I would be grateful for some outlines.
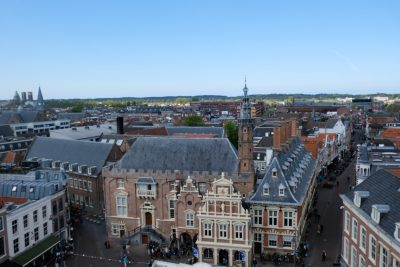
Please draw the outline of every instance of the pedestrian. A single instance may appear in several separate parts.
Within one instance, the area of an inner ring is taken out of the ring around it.
[[[347,183],[350,183],[350,178],[351,177],[347,176]]]
[[[106,249],[108,249],[107,241],[107,239],[104,243]]]
[[[326,259],[326,252],[324,249],[322,252],[322,261],[325,261]]]
[[[111,241],[107,240],[107,246],[109,250],[111,247],[110,242]]]
[[[321,223],[320,228],[321,235],[323,232],[323,225]]]
[[[317,234],[320,234],[321,232],[321,227],[319,223],[317,226]]]
[[[257,263],[256,257],[253,257],[252,266],[255,267],[256,267]]]
[[[337,179],[336,184],[336,186],[339,187],[339,181]]]

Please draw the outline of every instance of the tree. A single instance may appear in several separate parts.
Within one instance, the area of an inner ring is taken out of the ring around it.
[[[233,122],[229,121],[224,124],[224,128],[227,134],[228,139],[229,139],[233,146],[234,145],[237,149],[238,147],[238,128],[236,124]]]
[[[190,115],[192,116],[185,117],[183,124],[186,126],[204,126],[204,123],[201,116],[197,115]]]

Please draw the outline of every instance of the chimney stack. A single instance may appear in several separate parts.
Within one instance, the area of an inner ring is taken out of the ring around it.
[[[123,117],[117,117],[116,122],[117,120],[117,134],[124,134],[124,124]]]

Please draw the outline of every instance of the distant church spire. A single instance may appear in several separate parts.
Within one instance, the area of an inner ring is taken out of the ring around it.
[[[41,90],[40,86],[39,86],[37,99],[36,104],[37,102],[37,106],[44,106],[44,101]]]

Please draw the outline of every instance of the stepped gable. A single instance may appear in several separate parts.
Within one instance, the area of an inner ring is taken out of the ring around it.
[[[237,152],[227,138],[190,138],[168,137],[138,137],[129,150],[120,161],[116,163],[115,168],[124,169],[159,170],[203,171],[214,172],[223,172],[236,173],[238,166],[238,157]]]

